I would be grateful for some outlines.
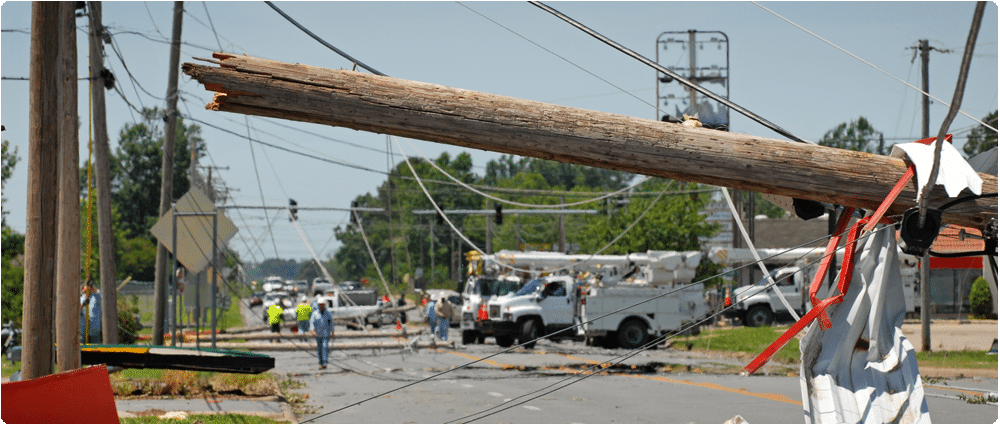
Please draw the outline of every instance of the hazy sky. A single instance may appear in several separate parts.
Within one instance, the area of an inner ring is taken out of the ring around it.
[[[319,36],[377,70],[395,77],[655,120],[655,72],[526,2],[277,2],[279,7]],[[549,5],[652,60],[657,36],[666,31],[722,31],[730,38],[730,99],[800,137],[814,141],[840,123],[864,116],[893,143],[916,140],[920,136],[919,93],[748,2],[557,2]],[[388,158],[386,136],[332,127],[272,120],[204,110],[212,94],[182,74],[180,113],[242,135],[237,136],[200,124],[209,154],[201,163],[226,168],[215,172],[231,189],[232,205],[285,205],[291,197],[301,206],[346,208],[357,195],[373,192],[386,175],[333,164],[254,144],[255,168],[247,137],[382,172],[402,158],[393,144],[394,158]],[[920,62],[912,48],[923,38],[935,49],[930,58],[930,94],[948,103],[952,99],[975,2],[767,2],[762,5],[919,88]],[[293,26],[263,2],[185,2],[182,63],[222,51],[331,68],[352,68],[352,64]],[[137,118],[127,105],[164,108],[173,2],[105,2],[103,13],[118,52],[107,46],[105,63],[114,73],[125,99],[115,92],[107,92],[109,138],[115,150],[120,129]],[[16,147],[21,160],[3,193],[9,226],[24,232],[28,141],[28,81],[2,80],[2,137]],[[310,254],[284,215],[273,220],[273,244],[262,211],[246,210],[227,214],[242,231],[230,244],[248,262],[276,256],[305,260]],[[988,2],[961,110],[980,119],[997,108],[998,19],[996,3]],[[2,75],[5,79],[29,76],[30,2],[7,2],[0,6]],[[302,212],[298,218],[322,259],[338,248],[331,229],[347,220],[347,212]],[[733,112],[732,131],[779,139],[783,137]],[[87,157],[87,81],[80,81],[81,159]],[[86,18],[77,19],[81,77],[87,74]],[[975,122],[960,114],[950,128],[959,147]],[[415,140],[421,152],[434,158],[444,151],[456,154],[464,149]],[[931,106],[931,134],[937,134],[948,108],[935,101]],[[675,48],[661,52],[661,64],[679,64],[688,52]],[[500,156],[492,152],[472,151],[476,173],[489,160]],[[632,93],[627,95],[579,67]],[[417,154],[403,141],[409,155]]]

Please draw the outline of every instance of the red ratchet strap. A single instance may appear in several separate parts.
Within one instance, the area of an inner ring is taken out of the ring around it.
[[[906,184],[915,174],[915,167],[911,164],[906,171],[877,209],[873,215],[859,220],[848,233],[848,237],[845,247],[844,263],[842,267],[838,282],[838,295],[819,301],[816,295],[830,267],[830,263],[847,223],[853,213],[853,208],[845,208],[838,222],[836,233],[832,236],[819,269],[810,287],[810,300],[814,307],[743,369],[751,374],[767,363],[774,354],[786,345],[789,340],[814,320],[820,318],[820,328],[824,330],[833,326],[825,310],[830,306],[841,302],[849,287],[855,262],[855,250],[858,238],[862,233],[871,231],[877,222],[892,224],[891,220],[883,219],[883,215],[896,199]]]

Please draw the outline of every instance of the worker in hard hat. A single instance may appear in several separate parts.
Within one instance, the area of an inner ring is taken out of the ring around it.
[[[304,334],[308,330],[310,325],[309,322],[312,311],[312,307],[307,303],[307,299],[303,299],[296,307],[296,316],[298,323],[298,330],[300,334]]]
[[[268,311],[269,323],[271,327],[271,331],[276,334],[280,334],[280,330],[283,320],[283,309],[280,305],[280,302],[277,302],[268,307]],[[272,342],[279,342],[275,338]]]

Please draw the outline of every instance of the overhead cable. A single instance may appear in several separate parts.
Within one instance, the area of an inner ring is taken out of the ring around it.
[[[300,24],[276,6],[270,1],[265,1],[265,3],[281,15],[288,21],[313,38],[328,48],[334,51],[343,57],[374,74],[382,76],[387,76],[352,57],[348,54],[325,41]]]
[[[647,58],[602,35],[552,8],[538,1],[528,1],[533,5],[548,12],[597,39],[645,64],[662,73],[666,74],[686,86],[738,112],[756,122],[794,141],[802,143],[813,143],[798,137],[765,119],[719,95],[712,92]]]
[[[624,230],[616,237],[606,245],[584,260],[559,268],[547,270],[547,272],[555,272],[569,269],[575,266],[589,262],[596,256],[610,247],[626,234],[637,224],[638,224],[659,200],[669,187],[676,182],[672,181],[665,185],[663,190],[637,218]],[[417,176],[416,181],[424,192],[426,197],[433,207],[454,232],[464,241],[483,256],[487,255],[485,252],[469,240],[452,222],[430,195],[420,178]],[[396,144],[407,165],[415,176],[417,175],[414,169],[397,138]],[[494,261],[494,263],[504,268],[515,271],[526,272],[532,272],[532,270],[526,269],[520,269],[500,262]]]
[[[951,106],[939,99],[901,79],[887,72],[867,61],[814,33],[803,27],[780,15],[760,4],[751,0],[752,3],[805,32],[813,36],[835,48],[864,63],[869,66],[902,83],[940,103],[946,106]],[[969,118],[996,132],[997,128],[992,127],[977,118],[970,115],[962,111],[958,111]]]
[[[533,208],[556,208],[573,206],[585,204],[601,200],[624,192],[634,188],[650,180],[653,177],[648,177],[632,185],[614,192],[607,193],[601,196],[582,201],[551,205],[553,204],[527,204],[495,197],[484,192],[480,191],[465,183],[450,174],[429,159],[407,138],[408,143],[416,150],[421,157],[433,167],[460,186],[475,193],[495,201],[518,206]]]

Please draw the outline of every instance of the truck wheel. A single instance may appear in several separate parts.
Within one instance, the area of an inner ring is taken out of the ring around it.
[[[497,343],[499,347],[507,348],[512,346],[514,342],[514,337],[505,335],[501,336],[499,335],[495,337]]]
[[[469,345],[471,344],[476,340],[477,336],[475,331],[467,330],[462,332],[462,344],[465,345]]]
[[[524,348],[529,349],[533,349],[536,343],[534,340],[538,338],[539,334],[539,327],[537,321],[533,319],[529,319],[524,322],[522,326],[522,332],[520,338],[520,343],[524,344]]]
[[[649,337],[645,323],[637,319],[630,319],[621,324],[617,333],[618,341],[622,348],[631,349],[641,347],[647,343]]]
[[[764,305],[757,305],[751,307],[745,314],[744,325],[750,327],[769,326],[773,323],[774,315],[770,308]]]
[[[482,334],[479,334],[477,338],[477,343],[480,344],[484,344],[486,339],[486,336]]]

